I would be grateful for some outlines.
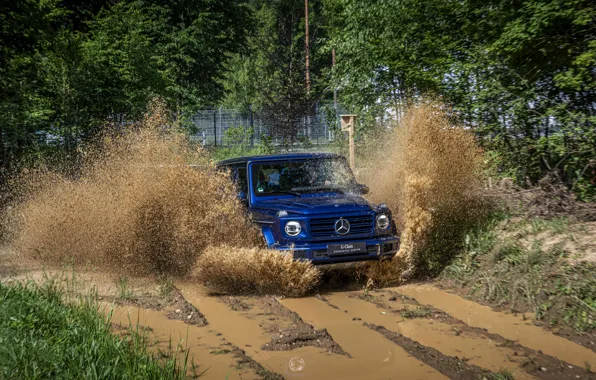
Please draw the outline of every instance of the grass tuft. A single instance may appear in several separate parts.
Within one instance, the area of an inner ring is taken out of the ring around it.
[[[133,299],[134,297],[133,291],[130,288],[128,284],[128,278],[124,276],[120,276],[118,279],[118,284],[117,282],[118,290],[118,294],[117,299],[120,301],[129,301]]]
[[[409,319],[420,318],[424,318],[430,315],[432,311],[428,308],[423,306],[419,306],[414,309],[406,309],[404,310],[400,313],[403,318]]]
[[[489,380],[513,380],[515,379],[514,375],[508,370],[504,369],[498,372],[489,374],[488,377]]]

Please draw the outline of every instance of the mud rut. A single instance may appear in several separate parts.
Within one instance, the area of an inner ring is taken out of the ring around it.
[[[297,299],[247,296],[237,297],[210,294],[206,289],[191,282],[177,282],[167,300],[154,294],[145,296],[139,295],[126,300],[116,298],[117,286],[110,275],[78,273],[81,282],[87,286],[93,284],[112,319],[115,333],[124,333],[129,326],[145,331],[158,355],[171,355],[173,349],[182,361],[188,356],[189,371],[206,379],[422,379],[507,379],[508,372],[516,379],[596,379],[596,375],[586,370],[596,365],[596,351],[565,339],[534,325],[531,319],[499,312],[428,285],[410,285],[365,293],[360,290],[334,291]],[[0,273],[1,280],[24,279],[42,280],[44,270],[22,271],[13,270]],[[135,279],[137,290],[155,288],[158,284],[148,279]]]

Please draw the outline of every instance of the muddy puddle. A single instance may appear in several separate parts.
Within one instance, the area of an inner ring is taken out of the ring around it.
[[[365,322],[383,327],[413,340],[424,346],[434,348],[444,355],[460,358],[465,363],[472,364],[496,372],[506,369],[513,373],[516,379],[527,379],[531,377],[523,372],[521,367],[522,357],[516,358],[514,350],[504,347],[499,347],[499,342],[478,335],[462,332],[452,325],[428,318],[403,318],[399,311],[410,309],[414,306],[404,304],[398,300],[390,303],[395,312],[380,308],[372,303],[340,293],[326,295],[328,302],[338,307],[342,310],[347,311],[346,316],[353,318],[358,318]]]
[[[193,361],[188,366],[190,375],[198,375],[203,379],[257,379],[261,378],[253,370],[238,365],[238,359],[235,355],[234,348],[215,332],[207,327],[197,327],[191,326],[181,321],[169,319],[162,312],[131,306],[122,306],[114,309],[111,318],[112,323],[126,328],[132,327],[133,331],[145,331],[146,335],[151,342],[150,347],[154,350],[166,354],[172,353],[177,355],[179,359],[184,360],[184,356],[188,353],[189,361]],[[192,363],[195,367],[193,371]]]
[[[432,306],[442,310],[470,326],[481,328],[532,349],[557,358],[573,365],[581,367],[596,365],[596,352],[565,339],[534,325],[530,319],[526,319],[521,315],[516,315],[493,311],[488,307],[470,301],[428,285],[409,285],[392,289],[399,293],[412,297],[422,304]]]
[[[224,331],[224,335],[231,343],[246,350],[247,354],[271,371],[279,373],[286,378],[313,378],[370,379],[372,374],[377,378],[395,378],[396,374],[403,378],[414,379],[437,379],[446,378],[434,369],[408,355],[405,351],[370,331],[360,323],[355,323],[345,317],[342,312],[331,308],[323,302],[314,298],[288,299],[280,301],[284,306],[295,312],[299,311],[301,318],[316,327],[324,326],[337,344],[352,357],[330,353],[316,347],[303,347],[290,351],[265,351],[259,348],[271,339],[262,327],[263,323],[254,318],[249,318],[231,309],[223,303],[207,295],[204,289],[190,284],[179,285],[186,299],[198,308],[203,313],[214,329]]]
[[[195,363],[195,372],[205,379],[397,379],[489,379],[508,374],[517,379],[594,379],[595,375],[585,370],[596,363],[595,352],[545,330],[518,316],[499,312],[428,285],[410,285],[367,292],[355,289],[327,292],[303,298],[288,298],[268,296],[240,296],[218,295],[195,283],[173,281],[168,297],[160,294],[163,283],[151,278],[120,278],[95,272],[47,271],[38,268],[27,272],[3,275],[1,281],[28,280],[42,282],[52,278],[83,294],[94,289],[102,303],[114,309],[112,320],[117,334],[126,333],[130,327],[145,330],[156,353],[163,354],[174,350],[181,361],[188,354],[190,371]],[[7,260],[0,265],[11,265],[15,260]],[[124,282],[128,299],[123,299]]]
[[[571,379],[594,378],[594,374],[587,372],[583,360],[592,360],[594,353],[590,351],[585,357],[572,359],[561,350],[584,348],[531,325],[520,325],[503,314],[501,327],[510,331],[501,335],[487,327],[476,327],[473,319],[463,321],[457,318],[463,316],[457,310],[458,300],[451,299],[453,317],[438,309],[445,304],[436,305],[424,297],[419,298],[399,296],[410,292],[413,287],[403,287],[366,294],[358,291],[332,292],[305,298],[221,297],[210,295],[206,289],[195,284],[178,284],[185,299],[198,308],[208,321],[211,328],[221,332],[230,343],[245,350],[246,354],[270,371],[286,378],[312,378],[363,379],[367,378],[406,379],[433,379],[437,378],[476,379],[509,375],[516,379]],[[326,331],[320,338],[331,342],[280,347],[267,349],[275,337],[298,325],[302,326],[297,330]],[[547,343],[562,339],[563,347],[550,350],[524,346],[524,340],[514,341],[511,334],[521,326],[522,331],[527,326],[538,329],[524,334],[537,335]],[[441,300],[446,297],[439,289],[433,289]],[[429,302],[433,307],[424,307]],[[333,346],[339,350],[329,350]]]

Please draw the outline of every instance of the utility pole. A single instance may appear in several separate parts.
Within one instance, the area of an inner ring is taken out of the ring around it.
[[[305,77],[306,75],[306,85],[307,97],[310,97],[310,90],[311,86],[310,77],[310,57],[309,34],[309,4],[308,0],[305,0],[305,54],[306,72]]]

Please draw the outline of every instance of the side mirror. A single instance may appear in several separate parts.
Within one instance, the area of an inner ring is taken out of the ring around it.
[[[369,193],[369,187],[363,184],[356,184],[355,187],[355,191],[360,194],[364,195]]]
[[[248,200],[246,192],[240,191],[237,196],[241,203],[246,204],[248,204]]]

